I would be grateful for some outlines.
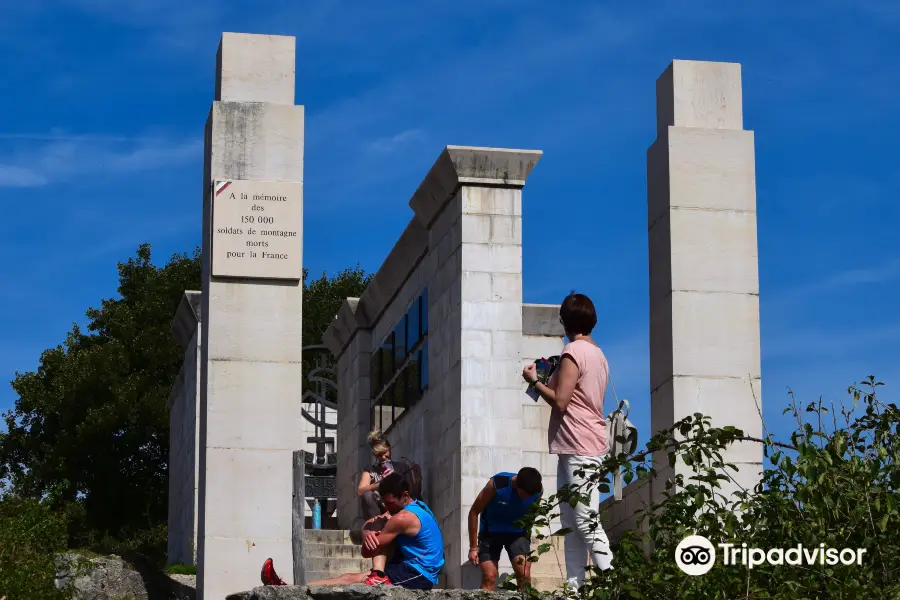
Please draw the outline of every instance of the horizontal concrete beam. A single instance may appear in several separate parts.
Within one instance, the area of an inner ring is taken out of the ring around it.
[[[428,251],[428,231],[416,219],[412,219],[359,299],[349,297],[323,336],[323,342],[335,356],[339,356],[350,342],[358,328],[367,329],[371,328],[421,260]]]
[[[428,252],[430,226],[458,188],[463,184],[522,188],[543,152],[536,150],[519,150],[454,146],[446,146],[409,203],[415,214],[359,299],[354,312],[357,328],[368,329],[372,327],[418,264]],[[335,355],[340,355],[353,336],[355,329],[347,329],[349,322],[342,324],[336,319],[325,332],[324,341]]]
[[[185,348],[189,345],[198,324],[202,321],[201,316],[201,298],[202,294],[200,291],[188,290],[184,292],[171,326],[172,333],[181,347]]]
[[[323,335],[323,343],[334,356],[339,356],[351,340],[358,327],[355,314],[357,311],[360,300],[357,298],[346,298],[342,304],[336,316]]]
[[[446,146],[409,202],[419,221],[427,227],[433,222],[460,185],[465,184],[522,188],[542,154],[540,150],[521,150],[457,146]]]
[[[522,331],[523,335],[529,335],[553,337],[562,337],[566,334],[560,320],[560,305],[544,304],[522,304]]]
[[[360,297],[359,309],[356,314],[359,327],[366,328],[372,327],[380,315],[426,253],[428,249],[428,231],[422,224],[412,218],[366,289]]]

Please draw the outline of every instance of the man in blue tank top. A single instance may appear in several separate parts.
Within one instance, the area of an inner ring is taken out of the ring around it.
[[[309,583],[309,585],[323,585],[365,583],[369,585],[394,585],[411,589],[431,590],[438,582],[438,575],[444,563],[444,543],[438,524],[431,510],[420,500],[413,500],[409,495],[409,483],[404,477],[393,472],[380,481],[379,492],[387,510],[386,514],[371,520],[373,527],[364,527],[363,542],[363,556],[373,559],[373,568],[370,572],[345,574],[337,578]],[[379,530],[379,520],[383,522],[383,528]]]
[[[512,564],[520,589],[530,578],[530,563],[526,561],[530,550],[530,531],[525,531],[517,522],[524,517],[533,504],[540,500],[542,493],[542,477],[535,468],[523,467],[518,473],[504,472],[494,475],[478,495],[468,514],[469,560],[473,565],[480,566],[482,571],[482,589],[494,592],[498,571],[497,565],[504,547]]]

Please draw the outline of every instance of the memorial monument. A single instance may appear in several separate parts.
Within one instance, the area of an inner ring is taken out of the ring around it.
[[[291,583],[293,452],[305,449],[317,464],[310,485],[326,488],[336,461],[337,522],[344,531],[360,524],[356,489],[361,468],[372,461],[365,434],[376,426],[386,431],[395,452],[422,465],[424,498],[438,518],[445,539],[444,587],[478,587],[481,572],[467,563],[466,513],[489,476],[529,465],[541,470],[547,495],[556,489],[556,457],[546,452],[549,407],[526,396],[520,370],[526,361],[559,353],[564,341],[556,305],[526,304],[522,294],[522,190],[541,156],[541,151],[446,146],[409,201],[411,218],[361,298],[346,298],[322,342],[336,359],[337,402],[302,395],[303,366],[302,325],[303,107],[294,104],[294,38],[225,33],[218,50],[215,98],[207,121],[203,192],[202,291],[187,291],[173,323],[173,332],[185,350],[185,362],[171,394],[169,562],[198,562],[198,598],[219,598],[257,583],[263,559],[273,557],[283,578]],[[735,425],[754,437],[761,434],[759,301],[753,132],[743,130],[740,65],[675,60],[657,81],[657,139],[647,153],[650,298],[651,425],[656,431],[697,410],[711,416],[715,425]],[[622,501],[606,500],[610,538],[634,527],[633,512],[660,493],[660,484],[625,486]],[[741,467],[735,486],[753,488],[762,470],[762,446],[745,442],[729,449],[725,457]],[[531,570],[537,588],[550,589],[563,583],[564,563],[559,542]],[[504,555],[500,574],[512,573]],[[616,356],[609,356],[615,378]]]
[[[360,468],[370,460],[364,434],[373,425],[385,427],[397,453],[418,459],[425,471],[425,498],[441,521],[446,543],[446,585],[453,587],[478,585],[466,564],[467,542],[465,515],[487,476],[524,465],[541,469],[547,490],[555,490],[556,459],[547,453],[548,408],[525,397],[520,372],[525,361],[558,353],[562,343],[557,307],[528,305],[521,300],[522,187],[538,158],[539,152],[449,146],[444,150],[409,203],[415,214],[361,299],[347,299],[324,339],[339,358],[338,498],[340,526],[351,527],[359,514],[353,493]],[[759,300],[753,132],[743,130],[740,64],[675,60],[657,81],[657,139],[648,152],[648,220],[650,260],[651,427],[655,432],[696,411],[710,415],[715,426],[735,425],[756,438],[761,435]],[[622,500],[604,502],[606,526],[613,540],[636,525],[634,512],[661,494],[671,472],[664,455],[655,458],[660,477],[651,485],[626,485]],[[733,445],[724,455],[741,469],[728,491],[756,486],[762,472],[762,446],[750,442]],[[533,572],[563,574],[558,552],[543,556]],[[614,377],[616,356],[609,357]]]

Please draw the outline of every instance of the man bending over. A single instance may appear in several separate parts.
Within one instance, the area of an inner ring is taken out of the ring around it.
[[[494,475],[478,495],[469,512],[468,527],[470,549],[469,558],[471,564],[482,567],[482,589],[494,592],[498,571],[497,565],[504,547],[512,564],[520,590],[530,578],[530,563],[526,561],[530,550],[530,532],[526,532],[517,522],[525,516],[531,506],[542,497],[542,477],[535,468],[524,467],[516,474],[505,472]]]
[[[387,521],[380,531],[365,529],[363,535],[363,556],[373,559],[373,568],[370,572],[346,574],[336,578],[308,583],[310,585],[325,585],[363,583],[370,585],[393,585],[411,589],[431,590],[438,582],[438,574],[444,563],[442,534],[431,510],[420,500],[412,500],[409,495],[409,483],[399,474],[393,472],[382,480],[379,487],[381,498],[388,512]]]

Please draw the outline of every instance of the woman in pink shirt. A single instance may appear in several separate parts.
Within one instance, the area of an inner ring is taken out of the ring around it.
[[[593,303],[586,295],[573,293],[565,298],[560,308],[560,319],[569,343],[562,349],[559,367],[546,385],[538,382],[535,364],[527,365],[523,371],[523,378],[534,387],[551,407],[548,436],[550,453],[558,455],[557,486],[561,488],[568,484],[579,485],[585,483],[586,477],[576,477],[575,471],[588,465],[600,465],[608,450],[606,422],[603,411],[604,398],[609,376],[607,359],[590,335],[597,322],[597,316]],[[598,509],[600,490],[593,489],[588,506],[580,503],[573,509],[568,503],[561,503],[561,524],[572,531],[564,537],[567,576],[568,582],[577,588],[584,583],[588,552],[593,564],[603,570],[611,568],[612,555],[607,535],[598,521],[593,532],[590,511]]]

